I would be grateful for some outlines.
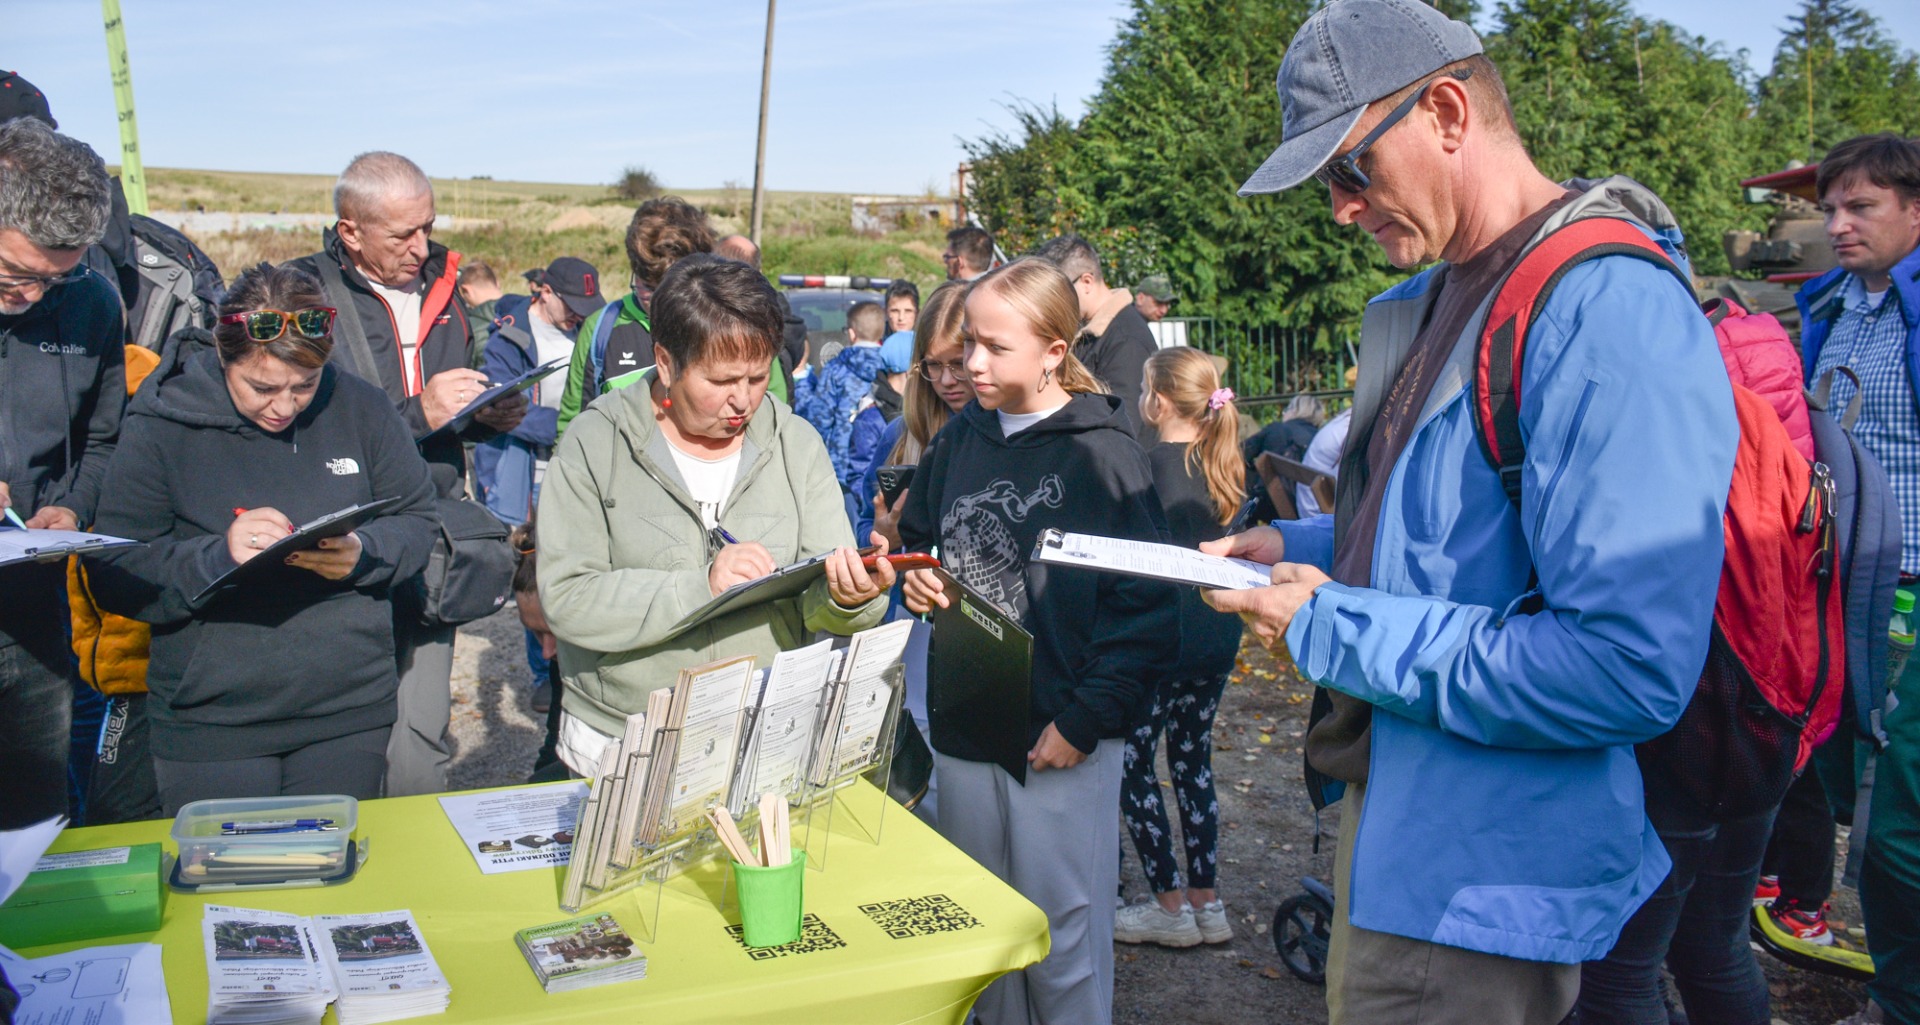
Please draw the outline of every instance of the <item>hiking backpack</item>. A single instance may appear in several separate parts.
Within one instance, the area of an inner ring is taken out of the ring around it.
[[[1836,500],[1836,520],[1845,608],[1847,680],[1842,712],[1853,719],[1856,735],[1884,749],[1887,739],[1882,721],[1889,685],[1888,634],[1903,549],[1900,511],[1885,470],[1854,436],[1853,428],[1860,414],[1862,398],[1858,376],[1844,365],[1809,384],[1810,425],[1820,461],[1829,468]],[[1831,382],[1835,371],[1853,379],[1855,391],[1845,411],[1830,410]]]
[[[1833,481],[1825,464],[1813,461],[1789,434],[1798,388],[1754,378],[1775,400],[1756,393],[1742,377],[1755,364],[1753,348],[1775,337],[1792,358],[1791,343],[1770,315],[1751,315],[1730,306],[1709,311],[1729,372],[1740,435],[1723,520],[1725,548],[1707,658],[1691,700],[1673,730],[1636,747],[1643,773],[1661,778],[1719,817],[1749,814],[1776,806],[1816,745],[1831,733],[1838,719],[1846,656]],[[1634,256],[1669,271],[1691,292],[1689,278],[1655,242],[1629,222],[1615,218],[1586,218],[1554,231],[1525,254],[1498,286],[1478,343],[1474,378],[1475,422],[1481,447],[1516,510],[1520,507],[1525,444],[1520,429],[1521,382],[1527,333],[1554,288],[1575,265],[1610,254]],[[1778,368],[1777,358],[1758,363]]]
[[[137,294],[124,297],[128,344],[139,345],[163,356],[173,334],[191,328],[212,331],[219,304],[225,299],[225,288],[216,263],[184,234],[158,220],[141,215],[130,216],[132,268],[138,279]]]

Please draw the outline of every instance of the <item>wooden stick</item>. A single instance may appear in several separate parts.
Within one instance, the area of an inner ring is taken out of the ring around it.
[[[708,818],[714,826],[716,834],[736,862],[745,865],[754,865],[758,862],[745,837],[739,830],[728,810],[723,806],[718,806],[707,811]]]
[[[777,867],[786,864],[782,851],[784,846],[779,825],[779,809],[784,806],[784,801],[777,795],[769,792],[761,795],[760,802],[761,821],[764,839],[762,852],[769,867]]]

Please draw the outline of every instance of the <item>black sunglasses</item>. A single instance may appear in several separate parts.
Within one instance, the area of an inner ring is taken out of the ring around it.
[[[1314,174],[1314,178],[1324,185],[1336,186],[1349,193],[1361,193],[1371,186],[1372,180],[1358,165],[1359,160],[1381,136],[1406,116],[1438,79],[1427,82],[1400,103],[1352,149],[1332,159]],[[1465,81],[1471,77],[1472,68],[1461,68],[1450,73],[1456,80]]]

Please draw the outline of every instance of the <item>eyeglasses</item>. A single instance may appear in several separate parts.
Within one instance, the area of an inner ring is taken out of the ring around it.
[[[1365,191],[1372,183],[1371,178],[1359,168],[1358,161],[1380,137],[1407,115],[1438,79],[1428,81],[1399,104],[1352,149],[1331,160],[1314,174],[1315,179],[1328,186],[1336,186],[1344,191],[1357,194]],[[1458,81],[1467,81],[1471,76],[1472,68],[1460,68],[1450,73]]]
[[[60,275],[50,276],[0,274],[0,287],[18,289],[36,285],[44,292],[60,286],[77,282],[89,274],[85,266],[78,266],[73,270]]]
[[[266,344],[277,340],[291,330],[296,334],[307,339],[320,339],[328,337],[337,312],[334,307],[311,307],[293,312],[265,309],[225,314],[219,318],[221,324],[244,324],[248,338],[257,343]]]
[[[966,376],[965,361],[941,362],[926,360],[918,363],[918,369],[922,377],[929,381],[938,381],[943,374],[957,380],[962,379]]]

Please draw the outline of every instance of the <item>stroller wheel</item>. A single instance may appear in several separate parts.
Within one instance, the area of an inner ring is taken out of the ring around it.
[[[1277,953],[1289,971],[1299,979],[1316,984],[1324,984],[1327,954],[1330,937],[1331,905],[1318,896],[1310,893],[1302,893],[1289,898],[1277,908],[1272,932]]]

